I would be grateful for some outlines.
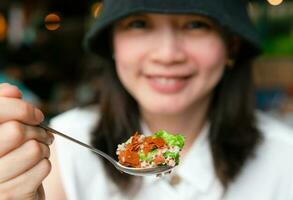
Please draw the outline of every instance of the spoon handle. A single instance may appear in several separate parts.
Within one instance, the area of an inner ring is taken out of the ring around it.
[[[49,127],[43,123],[40,123],[38,126],[50,132],[58,135],[69,140],[82,146],[96,153],[110,161],[112,163],[116,165],[116,161],[111,157],[105,153],[95,148],[80,141],[71,137],[60,132],[54,129]]]

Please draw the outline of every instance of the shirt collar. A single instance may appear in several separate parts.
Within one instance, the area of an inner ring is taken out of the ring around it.
[[[176,174],[180,177],[182,182],[186,182],[186,183],[194,188],[197,188],[198,190],[203,192],[208,190],[211,185],[216,177],[213,165],[213,162],[210,148],[208,139],[208,135],[210,126],[209,123],[206,123],[198,137],[193,144],[191,148],[185,157],[180,162],[180,163],[171,174]],[[151,135],[151,131],[148,128],[145,123],[141,123],[142,130],[145,135]],[[151,183],[159,180],[155,178],[151,179],[147,176],[147,183]]]

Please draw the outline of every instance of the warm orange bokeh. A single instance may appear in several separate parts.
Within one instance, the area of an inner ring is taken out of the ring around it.
[[[61,20],[60,16],[56,15],[58,14],[52,13],[50,14],[49,14],[46,16],[44,22],[45,20],[45,25],[48,30],[53,31],[58,29],[59,27],[60,29],[60,24]]]
[[[99,2],[95,3],[94,3],[91,8],[91,10],[92,14],[95,18],[99,16],[101,12],[103,4]]]
[[[267,0],[270,4],[275,6],[279,5],[284,1],[282,0]]]
[[[0,41],[4,40],[6,37],[7,29],[7,25],[5,17],[1,14],[0,15]]]

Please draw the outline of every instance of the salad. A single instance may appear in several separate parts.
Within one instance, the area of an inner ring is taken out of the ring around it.
[[[164,130],[160,130],[151,136],[142,135],[137,132],[124,143],[118,145],[116,153],[118,157],[120,163],[125,166],[139,168],[148,168],[165,165],[171,166],[175,166],[179,164],[180,152],[184,145],[185,138],[179,134],[173,135]]]

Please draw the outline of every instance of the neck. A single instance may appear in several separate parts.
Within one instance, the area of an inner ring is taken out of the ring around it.
[[[184,135],[186,139],[185,141],[185,145],[184,149],[182,153],[183,155],[189,149],[200,133],[207,120],[207,114],[209,103],[209,101],[205,101],[200,105],[194,105],[190,108],[187,109],[181,113],[177,113],[173,115],[171,114],[164,114],[160,115],[148,112],[142,109],[141,110],[142,117],[147,126],[150,130],[153,133],[159,130],[165,130],[171,133],[176,134],[178,133]]]

